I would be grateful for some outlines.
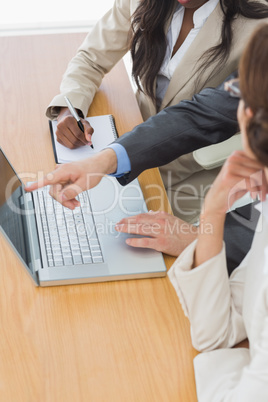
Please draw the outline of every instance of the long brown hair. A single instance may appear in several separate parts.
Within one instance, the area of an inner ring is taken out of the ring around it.
[[[138,89],[146,93],[156,103],[154,88],[155,80],[164,58],[166,50],[166,38],[165,27],[168,20],[174,11],[177,4],[177,0],[141,0],[133,16],[130,34],[130,50],[133,62],[132,74]],[[243,0],[219,0],[224,16],[221,35],[222,39],[219,45],[207,50],[201,58],[202,66],[198,70],[200,76],[208,66],[216,61],[218,66],[225,62],[229,55],[232,43],[232,21],[239,15],[252,19],[260,19],[268,17],[268,9],[265,5],[255,1]],[[215,74],[218,72],[214,69]]]
[[[260,162],[267,166],[268,166],[268,75],[267,71],[268,61],[268,24],[263,24],[255,31],[245,49],[241,58],[239,68],[240,86],[242,98],[245,103],[245,107],[250,107],[253,113],[253,117],[249,121],[247,127],[247,134],[249,145]]]

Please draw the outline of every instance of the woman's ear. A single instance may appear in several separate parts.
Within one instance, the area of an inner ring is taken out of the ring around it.
[[[250,119],[252,118],[254,114],[253,113],[252,109],[248,106],[245,108],[245,113],[247,118]]]

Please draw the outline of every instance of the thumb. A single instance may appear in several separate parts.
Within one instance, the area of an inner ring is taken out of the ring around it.
[[[76,182],[65,186],[61,189],[60,194],[59,193],[61,199],[64,201],[72,200],[76,198],[78,194],[79,194],[84,191],[85,191],[84,182],[82,179],[81,180],[77,180]]]
[[[94,134],[94,130],[93,128],[89,123],[89,122],[85,120],[83,123],[84,123],[84,132],[86,140],[91,143],[92,141],[92,137],[91,139],[93,132]]]

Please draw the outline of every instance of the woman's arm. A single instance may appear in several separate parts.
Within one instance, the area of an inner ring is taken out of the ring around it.
[[[195,372],[195,377],[198,393],[198,400],[211,402],[215,401],[234,402],[241,401],[245,402],[258,401],[267,401],[268,397],[268,316],[267,302],[268,288],[267,283],[262,287],[255,311],[254,322],[255,332],[254,341],[252,338],[250,346],[251,352],[243,348],[218,351],[218,354],[212,353],[199,354],[194,360]]]
[[[223,227],[225,214],[234,201],[250,190],[252,195],[255,199],[257,192],[263,198],[267,192],[267,186],[262,173],[262,166],[254,160],[248,158],[243,151],[233,153],[224,166],[222,170],[206,197],[201,217],[201,222],[197,241],[188,247],[177,260],[169,272],[170,279],[179,297],[184,310],[190,321],[192,341],[195,348],[201,351],[232,346],[246,337],[242,314],[242,308],[244,276],[246,265],[246,260],[235,270],[229,282],[226,266],[226,260],[223,242]]]
[[[208,193],[205,200],[200,217],[200,226],[194,261],[193,268],[198,266],[217,255],[222,248],[224,223],[226,214],[235,201],[239,199],[249,191],[253,199],[259,195],[261,199],[265,199],[266,193],[266,181],[264,177],[261,164],[255,160],[251,159],[242,151],[236,151],[228,158],[219,174]]]
[[[49,105],[45,115],[51,119],[57,117],[61,107],[67,107],[64,99],[64,95],[69,97],[74,107],[79,110],[86,116],[90,105],[95,94],[104,76],[124,55],[128,49],[128,34],[130,27],[130,18],[132,13],[130,0],[115,0],[113,7],[99,20],[87,36],[79,48],[76,54],[71,60],[63,77],[60,88],[60,94],[56,95]]]

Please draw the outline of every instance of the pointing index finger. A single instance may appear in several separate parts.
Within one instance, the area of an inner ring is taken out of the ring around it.
[[[25,190],[29,192],[45,186],[53,184],[57,182],[56,175],[56,171],[54,172],[49,173],[43,178],[42,178],[35,182],[25,187]]]

